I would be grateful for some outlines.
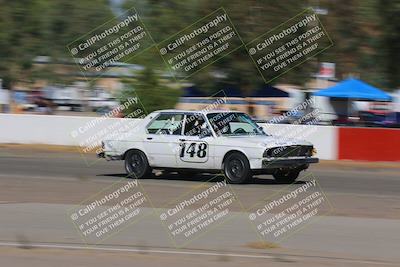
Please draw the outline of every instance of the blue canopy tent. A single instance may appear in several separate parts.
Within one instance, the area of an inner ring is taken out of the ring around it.
[[[355,79],[347,79],[329,88],[325,89],[319,91],[314,93],[313,95],[318,96],[323,96],[333,98],[337,98],[357,100],[366,101],[391,101],[391,96],[383,91],[368,84],[362,81]]]
[[[312,94],[315,96],[320,96],[329,97],[331,101],[330,101],[337,115],[339,120],[341,120],[350,116],[352,112],[351,104],[350,101],[391,101],[392,97],[388,94],[383,91],[368,84],[360,80],[356,79],[347,79],[333,86],[326,89],[321,90]]]
[[[289,97],[289,95],[288,93],[284,91],[269,85],[265,85],[254,92],[249,96],[252,97]]]
[[[266,85],[259,88],[249,95],[249,97],[253,97],[257,98],[258,97],[262,98],[273,97],[289,97],[288,93],[279,89],[269,85]],[[210,94],[215,97],[220,97],[224,96],[229,97],[245,97],[238,88],[234,87],[227,87],[222,90],[215,93],[216,94]],[[206,93],[195,86],[192,86],[184,88],[184,93],[182,97],[207,97],[211,95]]]
[[[184,92],[182,97],[205,97],[206,95],[200,90],[195,86],[191,86],[183,89]]]
[[[207,93],[199,89],[199,88],[195,86],[191,86],[183,89],[184,93],[183,93],[182,97],[224,97],[222,96],[231,97],[242,97],[241,91],[234,87],[225,89],[224,89],[214,93]]]

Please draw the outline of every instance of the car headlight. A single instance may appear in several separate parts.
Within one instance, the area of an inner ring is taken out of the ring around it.
[[[271,155],[271,149],[266,149],[263,154],[263,158],[270,157]]]
[[[313,156],[317,154],[317,151],[315,147],[313,147],[312,152],[312,156]]]

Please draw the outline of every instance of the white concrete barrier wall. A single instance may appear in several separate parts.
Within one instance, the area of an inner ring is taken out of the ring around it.
[[[33,144],[65,145],[68,146],[81,146],[84,142],[93,137],[100,138],[105,135],[110,134],[115,129],[122,130],[121,121],[125,127],[133,127],[141,120],[129,119],[121,119],[115,118],[105,119],[94,117],[58,116],[14,114],[0,114],[0,143]],[[336,127],[326,126],[286,125],[275,124],[277,125],[262,125],[268,133],[288,138],[293,137],[306,140],[314,144],[318,152],[318,158],[332,160],[337,159],[337,133],[338,131]],[[108,128],[108,132],[103,130]],[[98,133],[104,133],[100,136]]]
[[[0,114],[0,143],[33,144],[66,145],[67,146],[79,146],[88,138],[121,121],[119,118],[111,118],[103,119],[99,117],[82,117],[72,116],[36,115],[14,114]],[[129,121],[134,122],[137,120],[131,119],[124,119],[124,121]]]

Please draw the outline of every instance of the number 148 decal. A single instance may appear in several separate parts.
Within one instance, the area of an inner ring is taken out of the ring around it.
[[[193,162],[206,162],[208,159],[208,144],[204,142],[185,142],[180,144],[181,148],[180,149],[180,157],[182,161]]]

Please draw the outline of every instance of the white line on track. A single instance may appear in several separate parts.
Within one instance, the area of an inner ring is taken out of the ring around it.
[[[51,244],[29,243],[28,247],[29,246],[39,248],[48,248],[71,249],[76,249],[107,251],[131,252],[144,253],[148,253],[171,254],[195,255],[210,256],[228,256],[235,257],[252,258],[256,258],[273,259],[273,256],[263,255],[240,254],[230,253],[201,252],[191,251],[166,250],[143,249],[125,248],[102,247],[96,246],[97,247],[73,245]],[[22,244],[10,242],[0,242],[0,246],[20,247]]]
[[[57,243],[49,244],[33,243],[29,243],[29,246],[33,248],[48,248],[65,249],[84,250],[107,251],[127,252],[144,253],[172,254],[179,255],[186,255],[209,256],[220,256],[241,258],[272,259],[279,258],[283,256],[297,257],[302,258],[325,258],[330,260],[334,260],[344,262],[353,263],[370,264],[392,266],[398,266],[397,264],[388,262],[384,262],[364,260],[351,259],[326,257],[320,256],[285,255],[277,254],[276,256],[247,254],[229,253],[206,252],[190,251],[168,250],[146,249],[125,248],[121,248],[98,246],[85,246],[75,245],[55,244]],[[7,247],[21,247],[22,244],[13,242],[0,242],[0,246]]]

